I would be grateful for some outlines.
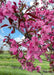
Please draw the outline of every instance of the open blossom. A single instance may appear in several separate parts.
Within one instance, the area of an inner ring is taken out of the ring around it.
[[[52,42],[52,46],[54,49],[54,42]]]
[[[3,14],[6,16],[11,16],[13,14],[11,13],[15,13],[14,12],[11,6],[11,1],[8,1],[5,7],[4,5],[5,10],[4,8],[3,10]]]
[[[51,27],[46,25],[44,27],[43,25],[43,30],[46,34],[47,33],[51,32]]]
[[[18,54],[17,53],[18,45],[15,40],[11,39],[9,40],[11,44],[11,46],[10,51],[13,52],[14,55]]]
[[[41,69],[41,67],[39,66],[36,67],[37,72],[39,72]]]
[[[3,41],[4,43],[6,39],[3,39]]]
[[[10,41],[10,42],[15,44],[17,42],[13,39],[8,40]]]
[[[26,69],[27,70],[32,72],[34,69],[35,71],[35,68],[32,62],[26,62],[26,67],[25,65]]]
[[[52,42],[54,42],[54,36],[52,36],[51,39]]]
[[[11,51],[15,56],[17,53],[17,49],[19,49],[15,47],[11,47],[10,49],[10,53]]]
[[[3,15],[6,16],[11,16],[13,14],[9,11],[11,10],[6,9],[3,11]]]
[[[4,16],[8,16],[8,18],[10,18],[16,21],[17,19],[17,17],[13,14],[15,13],[14,9],[18,7],[16,7],[14,8],[11,2],[12,1],[8,1],[5,7],[5,4],[3,10],[3,14]]]
[[[23,56],[23,52],[21,50],[19,53],[19,58],[22,58]]]
[[[49,3],[54,3],[54,0],[49,0]]]
[[[54,59],[54,54],[52,54],[51,57],[51,59]]]
[[[2,8],[0,8],[0,22],[1,24],[3,19],[4,21],[4,17]]]

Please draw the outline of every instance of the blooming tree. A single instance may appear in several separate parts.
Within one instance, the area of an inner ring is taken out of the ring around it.
[[[43,6],[39,8],[37,7],[38,3],[37,0],[35,4],[36,5],[34,5],[30,7],[28,6],[20,0],[19,1],[18,6],[14,1],[12,5],[11,1],[8,1],[5,5],[3,2],[0,8],[0,23],[2,23],[2,22],[5,18],[8,19],[9,23],[10,21],[10,25],[5,24],[0,27],[3,28],[1,27],[6,27],[6,26],[11,29],[12,27],[13,29],[11,32],[11,34],[15,33],[15,29],[16,29],[22,33],[25,37],[25,39],[19,42],[17,42],[13,39],[9,39],[11,38],[9,36],[5,36],[8,37],[2,41],[5,42],[7,42],[10,46],[10,52],[12,52],[12,54],[16,56],[18,60],[21,64],[23,68],[24,69],[25,69],[32,72],[32,71],[37,70],[37,72],[40,72],[41,67],[39,66],[35,66],[34,62],[36,59],[39,60],[40,64],[42,61],[42,60],[40,56],[43,54],[46,56],[48,61],[50,61],[50,67],[52,70],[53,72],[54,70],[54,28],[53,30],[54,22],[54,9],[50,10],[46,8],[48,8],[48,4],[50,3],[54,3],[54,0],[49,0],[46,2],[43,0],[41,0],[41,3],[45,4]],[[21,47],[25,47],[26,49],[26,51],[21,51],[23,50],[19,48]],[[50,53],[50,54],[47,53],[49,49]],[[25,13],[22,11],[26,9]]]

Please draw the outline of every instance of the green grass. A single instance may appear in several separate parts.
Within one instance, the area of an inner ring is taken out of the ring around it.
[[[0,54],[0,75],[40,75],[42,74],[35,72],[37,71],[32,72],[28,72],[28,71],[22,69],[21,65],[18,61],[17,59],[13,58],[13,56],[12,56],[7,52],[3,53],[5,54]],[[41,63],[37,60],[35,60],[34,64],[35,62],[35,66],[40,65],[41,66],[41,70],[49,70],[49,62],[45,61],[46,60],[44,56],[41,56],[43,60],[43,62]],[[43,73],[43,75],[54,75],[54,73]]]

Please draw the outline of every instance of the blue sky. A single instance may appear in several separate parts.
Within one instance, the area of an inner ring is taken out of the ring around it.
[[[4,37],[5,36],[6,36],[10,33],[11,33],[12,29],[10,29],[6,27],[3,27],[5,28],[0,29],[0,35]],[[11,34],[12,39],[13,38],[19,37],[20,35],[23,36],[17,29],[14,34]],[[5,19],[0,25],[0,26],[6,24],[10,25],[9,24],[9,22]]]
[[[5,27],[1,29],[0,30],[0,48],[3,43],[2,41],[4,38],[4,36],[6,36],[10,33],[11,33],[12,28],[11,30],[6,27]],[[12,38],[16,39],[14,38],[19,39],[23,38],[23,36],[17,29],[14,34],[11,34],[11,38]],[[9,24],[8,20],[4,19],[6,20],[2,20],[4,21],[1,23],[0,22],[0,26],[5,24]],[[27,4],[30,5],[30,2],[33,0],[27,0]],[[11,0],[9,1],[14,1],[18,3],[18,0]]]

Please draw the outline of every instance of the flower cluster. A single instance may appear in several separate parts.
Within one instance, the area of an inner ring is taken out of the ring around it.
[[[13,6],[9,0],[6,5],[4,4],[3,3],[0,9],[1,10],[0,13],[0,18],[1,16],[0,21],[1,23],[5,16],[7,19],[8,19],[11,24],[12,25],[8,28],[13,28],[13,31],[10,32],[13,33],[15,32],[15,29],[18,29],[25,37],[24,41],[23,39],[22,42],[16,42],[15,40],[11,39],[8,40],[8,43],[10,43],[10,48],[11,46],[10,50],[13,54],[14,56],[15,54],[18,60],[21,64],[24,70],[25,69],[29,71],[32,71],[37,70],[37,72],[39,72],[41,68],[40,66],[35,66],[33,62],[37,59],[41,62],[42,62],[42,60],[40,56],[43,54],[47,55],[46,54],[46,51],[47,53],[49,49],[51,52],[52,52],[50,58],[53,59],[54,59],[54,54],[53,56],[54,48],[54,29],[52,28],[54,25],[54,10],[50,10],[42,7],[38,8],[34,8],[36,9],[31,11],[31,8],[33,7],[27,9],[25,13],[23,13],[23,9],[26,8],[26,5],[22,3],[21,4],[21,0],[19,0],[19,9],[17,6],[15,2],[13,2]],[[21,49],[20,48],[20,47],[24,48],[22,47],[26,48],[26,51],[24,51]],[[53,0],[49,0],[50,3],[53,3]],[[2,40],[5,42],[6,39]],[[6,26],[8,25],[5,25],[2,27]]]
[[[49,3],[54,3],[54,0],[49,0]]]

